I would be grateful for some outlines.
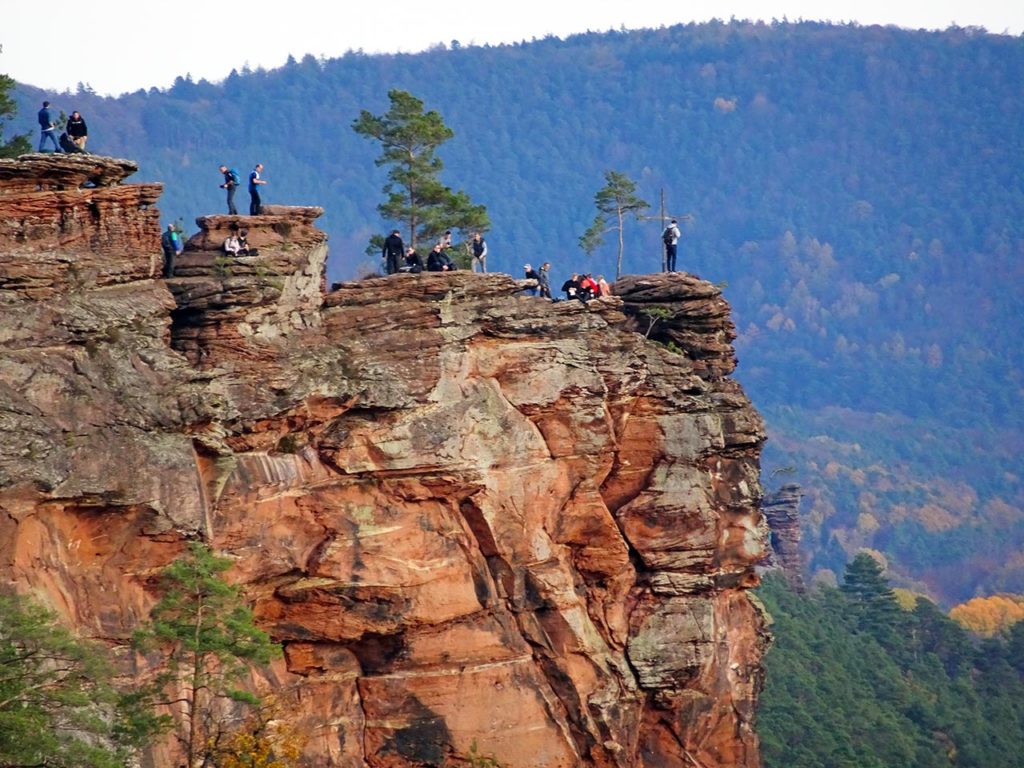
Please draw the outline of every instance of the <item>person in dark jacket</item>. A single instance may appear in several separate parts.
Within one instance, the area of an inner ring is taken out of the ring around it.
[[[577,298],[580,286],[579,280],[579,276],[577,273],[573,273],[570,279],[566,280],[560,289],[566,294],[566,300]]]
[[[250,216],[262,215],[262,204],[259,186],[267,184],[267,181],[261,178],[263,167],[262,163],[257,163],[249,176],[248,190],[250,195]]]
[[[56,124],[48,101],[44,101],[37,115],[38,122],[41,129],[40,141],[38,151],[43,153],[46,140],[48,139],[52,142],[54,149],[53,151],[58,153],[62,151],[59,145],[58,134],[58,128]]]
[[[423,264],[422,259],[418,253],[412,247],[408,247],[404,258],[405,266],[401,268],[401,271],[417,274],[423,271]]]
[[[427,262],[427,271],[436,272],[450,271],[455,269],[454,265],[444,252],[441,244],[439,241],[428,255]]]
[[[540,277],[536,270],[532,268],[531,264],[528,263],[524,265],[524,273],[526,279],[536,281],[535,285],[526,289],[532,296],[536,296],[538,292],[538,288]]]
[[[390,275],[399,272],[399,264],[403,257],[406,250],[398,229],[394,229],[391,233],[384,241],[382,249],[382,258],[385,262],[385,274]]]
[[[83,151],[85,150],[88,134],[88,129],[86,123],[80,114],[76,109],[68,119],[65,130],[73,143]]]
[[[63,152],[70,154],[77,153],[86,153],[84,149],[80,148],[77,144],[76,145],[66,132],[61,134],[59,141],[59,144]]]
[[[227,191],[227,203],[229,215],[237,215],[237,209],[234,203],[234,195],[236,190],[240,183],[240,177],[235,169],[230,169],[225,165],[222,164],[218,169],[223,174],[224,182],[219,186]]]

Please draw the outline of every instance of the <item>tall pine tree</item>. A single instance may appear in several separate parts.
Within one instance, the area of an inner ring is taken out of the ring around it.
[[[353,124],[353,129],[362,136],[380,142],[383,151],[375,162],[379,166],[389,166],[388,181],[383,189],[388,199],[377,207],[384,219],[404,222],[408,232],[408,244],[415,248],[418,242],[435,239],[447,229],[458,230],[465,236],[472,231],[486,231],[491,225],[484,206],[473,204],[465,191],[455,192],[438,179],[443,165],[435,150],[455,135],[436,110],[425,112],[423,102],[408,92],[394,89],[389,91],[390,108],[385,114],[377,116],[364,109]]]

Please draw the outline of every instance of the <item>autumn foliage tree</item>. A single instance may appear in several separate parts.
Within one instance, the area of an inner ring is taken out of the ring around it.
[[[1016,595],[994,595],[987,597],[978,597],[954,607],[950,612],[950,617],[963,627],[974,633],[988,637],[1008,629],[1013,625],[1024,620],[1024,596]]]

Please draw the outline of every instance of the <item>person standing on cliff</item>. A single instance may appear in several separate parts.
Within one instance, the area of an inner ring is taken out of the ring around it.
[[[677,245],[681,235],[676,219],[672,219],[669,225],[663,232],[663,241],[665,246],[666,264],[666,271],[671,272],[676,271],[676,267]]]
[[[229,215],[237,215],[237,209],[234,202],[235,189],[240,185],[240,177],[235,169],[230,169],[225,165],[222,164],[218,170],[223,174],[224,182],[219,187],[227,190],[227,206]]]
[[[404,258],[405,248],[398,229],[394,229],[392,232],[384,241],[382,249],[382,257],[385,262],[385,271],[387,275],[396,274],[399,270],[399,261]]]
[[[183,246],[181,238],[174,224],[168,224],[167,229],[163,234],[161,238],[161,244],[164,256],[164,274],[165,278],[169,278],[173,277],[176,257],[183,252]]]
[[[39,153],[44,152],[45,143],[48,138],[54,146],[53,152],[57,153],[62,152],[59,144],[58,135],[58,129],[51,110],[49,101],[43,101],[42,106],[38,113],[37,117],[41,130],[40,142],[38,149]]]
[[[552,299],[549,278],[550,262],[544,262],[538,271],[538,281],[540,296],[545,298]]]
[[[263,170],[263,164],[258,162],[249,176],[249,183],[248,187],[251,200],[249,215],[256,216],[262,214],[262,203],[259,190],[259,186],[268,183],[260,177]]]
[[[88,129],[86,123],[80,114],[76,109],[68,119],[65,129],[70,140],[80,149],[84,151],[85,149],[88,136]]]
[[[474,273],[487,273],[486,263],[486,259],[488,251],[486,242],[480,232],[475,232],[472,237],[471,250],[472,248],[471,268]]]

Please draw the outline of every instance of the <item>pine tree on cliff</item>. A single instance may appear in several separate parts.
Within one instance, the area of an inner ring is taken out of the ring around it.
[[[219,744],[233,735],[222,714],[229,703],[257,707],[260,702],[254,695],[235,687],[253,667],[265,665],[280,654],[280,647],[255,625],[252,611],[246,606],[240,589],[224,581],[223,574],[232,564],[230,560],[214,555],[204,544],[192,543],[185,554],[166,568],[161,575],[162,598],[152,610],[149,625],[135,634],[136,647],[145,652],[155,650],[164,657],[156,685],[168,697],[155,702],[167,706],[184,706],[185,732],[177,734],[189,766],[204,765],[215,759]]]
[[[631,214],[638,218],[643,211],[650,207],[648,203],[636,195],[636,183],[624,174],[610,170],[605,173],[606,185],[595,194],[595,203],[598,213],[590,227],[579,239],[579,245],[588,255],[603,244],[605,234],[615,231],[618,236],[618,255],[616,271],[616,278],[621,277],[624,248],[623,229],[626,215]],[[609,217],[615,217],[610,224]]]
[[[16,115],[16,105],[9,95],[15,84],[14,80],[6,75],[0,74],[0,158],[12,158],[31,151],[31,145],[28,138],[28,134],[16,135],[5,141],[4,136],[4,124]]]
[[[379,166],[389,166],[388,182],[383,189],[388,199],[377,207],[384,219],[405,222],[409,237],[408,244],[415,248],[417,243],[434,239],[448,229],[457,230],[465,234],[474,231],[486,231],[491,225],[484,206],[474,204],[464,191],[455,192],[438,179],[443,163],[435,154],[439,146],[454,136],[437,111],[424,112],[424,103],[410,93],[392,89],[388,93],[391,106],[387,113],[377,116],[364,109],[352,125],[357,134],[381,142],[382,152],[375,162]]]

